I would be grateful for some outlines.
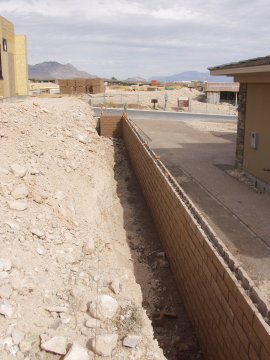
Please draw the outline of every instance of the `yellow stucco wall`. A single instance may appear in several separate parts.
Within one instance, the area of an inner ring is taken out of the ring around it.
[[[265,171],[262,169],[270,169],[270,100],[270,84],[254,83],[252,85],[250,82],[247,86],[247,98],[246,119],[245,132],[244,157],[243,166],[249,173],[270,184],[270,171]],[[251,135],[252,131],[258,133],[258,145],[256,150],[251,147]]]
[[[14,67],[10,68],[11,63],[10,62],[10,58],[9,54],[14,54],[14,25],[6,19],[0,16],[0,38],[1,54],[2,70],[3,80],[1,80],[0,92],[1,90],[0,96],[5,97],[14,96],[16,93],[13,93],[14,87],[12,87],[13,81],[15,80],[14,73]],[[7,39],[7,52],[3,50],[3,39]]]
[[[24,35],[15,36],[14,31],[14,25],[9,21],[1,16],[0,17],[0,46],[1,54],[0,52],[2,67],[2,75],[3,79],[0,79],[0,97],[9,97],[17,95],[27,95],[28,77],[27,65],[26,44],[26,39]],[[6,39],[7,43],[7,51],[3,51],[3,39]]]
[[[28,68],[26,39],[26,35],[15,35],[15,47],[14,56],[15,70],[15,74],[16,94],[19,95],[27,95],[28,93]]]

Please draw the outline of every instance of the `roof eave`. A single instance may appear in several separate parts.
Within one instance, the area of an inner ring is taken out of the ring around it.
[[[270,64],[266,65],[248,66],[239,67],[221,68],[223,67],[217,68],[209,68],[210,74],[213,75],[220,75],[233,76],[239,74],[257,73],[266,72],[270,72]]]

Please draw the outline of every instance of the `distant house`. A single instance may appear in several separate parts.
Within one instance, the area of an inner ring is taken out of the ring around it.
[[[205,85],[205,90],[207,99],[207,103],[216,104],[222,102],[229,102],[235,105],[236,105],[238,100],[239,84],[239,83],[232,82],[234,83],[226,82],[222,83],[220,82],[214,83],[216,82],[207,82]]]
[[[29,86],[28,84],[29,90],[29,95],[49,94],[59,94],[60,92],[60,90],[59,85],[56,84],[52,82],[46,82],[40,81],[33,82],[29,81]]]
[[[28,73],[27,62],[26,39],[26,35],[14,35],[14,25],[4,17],[0,16],[0,97],[5,98],[20,95],[28,95]]]
[[[242,168],[249,174],[264,185],[269,187],[270,181],[270,99],[270,56],[257,58],[213,67],[209,68],[211,75],[222,75],[233,76],[235,81],[240,83],[239,97],[237,138],[236,151],[236,163],[239,168]]]

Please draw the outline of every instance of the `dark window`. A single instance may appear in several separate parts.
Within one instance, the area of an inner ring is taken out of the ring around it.
[[[2,65],[1,50],[1,44],[0,47],[0,80],[3,80],[2,69]]]
[[[3,38],[3,51],[7,52],[7,40]]]

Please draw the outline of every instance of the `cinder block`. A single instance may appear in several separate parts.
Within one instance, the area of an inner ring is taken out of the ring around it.
[[[270,354],[270,340],[269,342],[270,336],[270,326],[267,324],[265,322],[262,316],[257,312],[253,319],[253,329],[261,341],[267,352]]]
[[[216,282],[221,291],[222,294],[224,298],[228,301],[229,299],[229,290],[223,278],[221,278],[221,277],[217,272],[216,277]]]
[[[252,360],[260,360],[260,358],[252,345],[250,345],[249,350],[249,359]]]
[[[235,331],[239,338],[241,343],[244,347],[246,351],[248,351],[250,343],[250,342],[247,336],[242,327],[242,326],[237,319],[238,318],[234,318],[234,322],[233,326],[235,330]]]
[[[266,360],[270,359],[270,352],[268,352],[264,346],[262,346],[260,355],[260,359],[262,360]]]
[[[261,342],[254,331],[252,327],[245,316],[243,316],[242,326],[249,339],[257,354],[260,354]]]

